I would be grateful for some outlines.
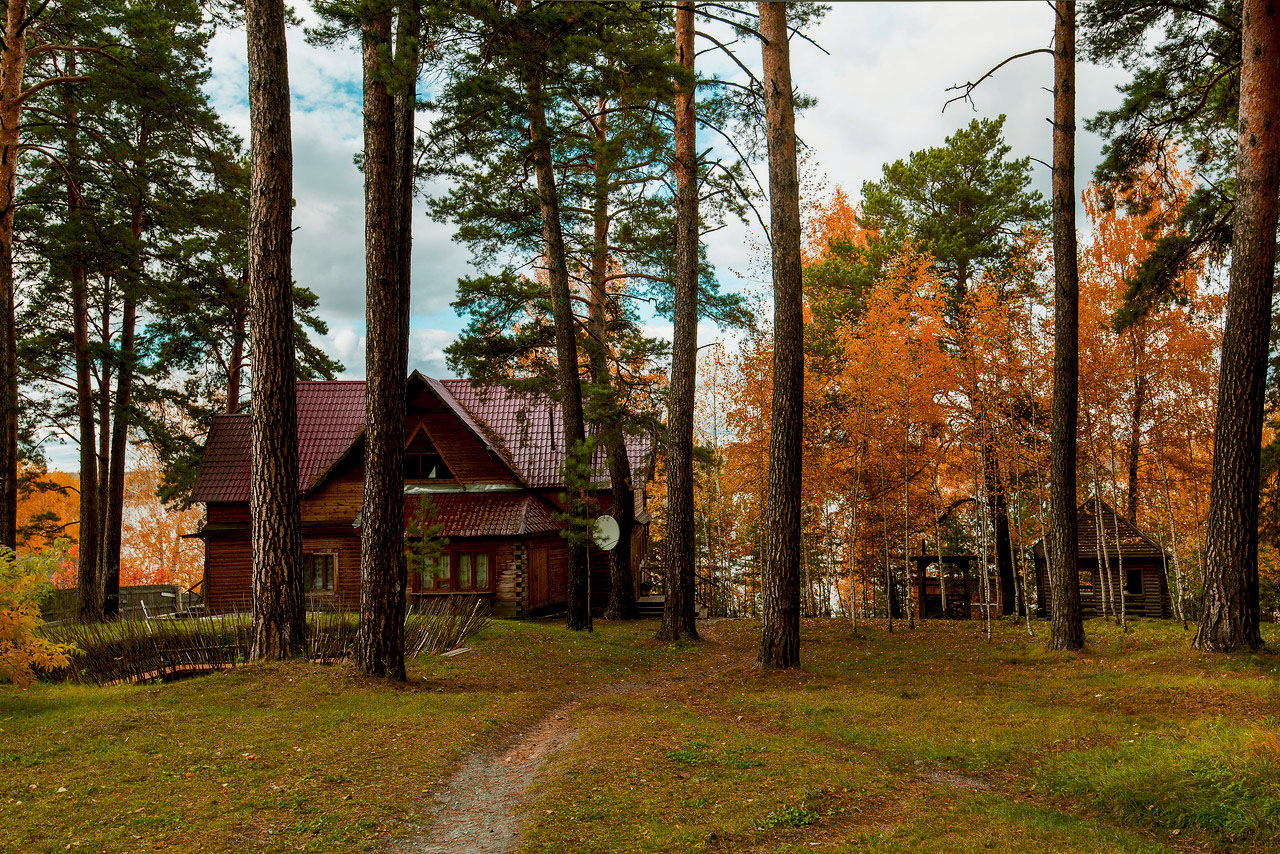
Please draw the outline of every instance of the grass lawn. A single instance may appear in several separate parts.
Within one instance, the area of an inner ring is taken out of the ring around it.
[[[189,851],[359,851],[418,832],[431,793],[469,750],[497,743],[573,695],[586,695],[570,720],[580,737],[546,764],[529,803],[525,851],[1129,851],[1274,851],[1280,848],[1280,657],[1270,654],[1212,657],[1193,653],[1178,624],[1135,621],[1128,636],[1096,619],[1085,625],[1090,647],[1082,655],[1051,653],[1013,624],[1000,625],[989,647],[973,623],[932,623],[887,635],[882,624],[865,625],[856,639],[843,622],[805,622],[801,671],[760,675],[752,663],[757,627],[744,620],[706,625],[707,643],[671,646],[652,641],[653,624],[598,625],[592,635],[570,634],[557,625],[495,622],[471,642],[472,654],[414,661],[408,687],[356,679],[346,667],[260,665],[163,686],[102,689],[41,685],[24,692],[0,685],[0,851],[144,851],[182,844]],[[1270,646],[1280,646],[1278,627],[1265,626]],[[621,682],[627,690],[590,691]]]
[[[602,625],[593,635],[570,634],[558,625],[495,621],[469,642],[474,652],[452,658],[424,657],[412,663],[407,687],[356,678],[348,668],[301,664],[257,665],[160,686],[100,688],[40,684],[24,692],[0,684],[0,851],[27,852],[60,851],[147,851],[182,845],[182,851],[359,851],[386,838],[410,834],[422,816],[431,791],[467,751],[530,723],[575,692],[673,666],[691,652],[654,642],[652,625]]]

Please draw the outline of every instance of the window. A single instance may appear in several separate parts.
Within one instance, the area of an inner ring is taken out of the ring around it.
[[[466,549],[451,551],[430,557],[409,556],[409,565],[411,572],[411,592],[418,593],[447,592],[486,592],[493,589],[493,559],[489,550]]]
[[[405,455],[405,479],[410,481],[444,479],[453,479],[453,474],[433,445],[425,430],[419,426],[406,446]]]
[[[1125,589],[1125,593],[1129,595],[1141,595],[1143,591],[1142,578],[1142,569],[1126,569]]]
[[[409,566],[413,576],[413,583],[412,588],[416,591],[428,591],[447,590],[451,587],[449,554],[442,553],[430,556],[411,555],[409,559]]]
[[[482,591],[490,588],[490,573],[489,554],[485,552],[477,552],[468,551],[456,553],[456,590],[475,590]]]
[[[303,559],[304,588],[306,593],[330,593],[334,591],[336,572],[336,554],[306,554]]]

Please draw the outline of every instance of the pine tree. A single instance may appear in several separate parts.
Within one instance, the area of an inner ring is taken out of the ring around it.
[[[698,155],[696,145],[696,92],[693,1],[678,4],[675,15],[676,54],[683,74],[675,91],[674,134],[675,209],[674,338],[668,411],[667,547],[664,612],[657,638],[664,640],[698,639],[694,598],[695,574],[693,439],[698,307]]]
[[[629,540],[632,473],[626,453],[626,437],[658,433],[654,360],[663,355],[663,344],[644,335],[635,303],[647,299],[664,315],[672,311],[670,180],[671,128],[659,118],[671,99],[672,68],[665,15],[647,10],[606,4],[555,5],[516,15],[522,27],[506,27],[498,10],[477,3],[451,24],[461,40],[476,51],[453,57],[442,70],[447,80],[435,102],[441,116],[428,140],[429,173],[449,179],[451,191],[430,200],[436,218],[458,224],[457,239],[470,247],[482,274],[461,280],[455,307],[470,318],[463,335],[447,350],[452,367],[473,378],[565,398],[555,340],[557,315],[549,295],[556,265],[548,263],[541,189],[529,170],[532,118],[526,93],[515,86],[536,62],[552,170],[543,188],[553,183],[572,301],[583,308],[572,313],[576,348],[588,379],[581,385],[584,417],[595,428],[591,437],[607,463],[623,545]],[[624,545],[611,554],[611,596],[607,616],[633,614],[629,557]],[[741,318],[738,301],[719,296],[704,259],[698,258],[698,290],[703,315]],[[549,56],[538,53],[549,38],[562,48]],[[509,39],[476,41],[496,29]],[[570,531],[570,541],[585,542],[585,530]],[[581,509],[564,514],[571,523],[584,517]],[[590,477],[591,467],[579,464],[577,478]]]
[[[788,668],[799,664],[799,574],[801,557],[800,504],[802,460],[803,396],[804,392],[801,239],[793,90],[791,78],[786,3],[760,2],[759,11],[764,76],[762,81],[766,110],[766,137],[768,142],[775,337],[769,465],[769,492],[766,525],[768,536],[763,584],[764,606],[759,661],[763,667]]]
[[[32,7],[28,0],[8,0],[3,40],[0,44],[0,546],[13,547],[16,543],[17,505],[19,473],[19,343],[15,304],[15,215],[17,208],[18,178],[25,152],[48,158],[49,153],[31,145],[22,133],[28,124],[23,120],[32,99],[45,89],[76,85],[82,81],[82,74],[68,73],[60,66],[68,57],[82,54],[113,58],[109,52],[94,45],[50,38],[46,25],[51,14],[48,2]]]
[[[1055,291],[1053,412],[1051,417],[1049,558],[1051,631],[1049,644],[1056,649],[1081,649],[1084,644],[1077,561],[1078,549],[1078,528],[1076,494],[1076,448],[1078,409],[1078,278],[1075,218],[1074,147],[1075,119],[1075,0],[1061,0],[1055,7],[1053,157],[1053,220]]]
[[[1280,9],[1262,0],[1246,0],[1243,10],[1236,189],[1232,226],[1230,285],[1223,338],[1214,444],[1213,476],[1205,544],[1204,605],[1194,645],[1201,650],[1223,652],[1261,647],[1258,554],[1258,500],[1261,434],[1263,425],[1267,350],[1270,343],[1277,226],[1277,195],[1280,190]]]
[[[301,526],[298,499],[298,450],[291,265],[292,155],[284,3],[280,0],[251,0],[246,5],[249,72],[250,117],[252,131],[248,255],[251,344],[256,369],[252,411],[252,465],[250,499],[253,588],[252,658],[286,658],[305,650],[305,605],[301,561]]]
[[[876,234],[863,251],[864,262],[876,269],[909,241],[933,256],[937,270],[948,284],[947,313],[952,329],[952,346],[963,351],[968,344],[971,289],[982,280],[1008,282],[1021,287],[1030,286],[1030,267],[1025,256],[1024,230],[1041,226],[1048,212],[1039,193],[1030,188],[1030,158],[1009,159],[1010,148],[1003,138],[1004,115],[994,120],[975,120],[948,138],[943,146],[913,152],[908,158],[884,166],[882,180],[863,184],[862,227]],[[1017,570],[1011,538],[1006,486],[998,476],[995,453],[986,452],[982,471],[996,548],[1004,614],[1013,613]],[[982,425],[981,433],[992,434],[991,425]]]

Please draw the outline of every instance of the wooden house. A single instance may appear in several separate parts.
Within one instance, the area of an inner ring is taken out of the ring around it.
[[[1119,611],[1121,590],[1126,615],[1168,619],[1172,610],[1166,571],[1168,557],[1163,547],[1105,501],[1094,498],[1079,507],[1077,567],[1079,574],[1082,613],[1086,618],[1104,615],[1104,591],[1107,597],[1107,608]],[[1050,598],[1044,543],[1042,539],[1034,545],[1038,617],[1047,618]]]
[[[411,561],[409,597],[478,596],[492,600],[495,615],[532,616],[562,608],[566,599],[567,550],[556,515],[563,502],[564,439],[557,405],[547,398],[459,380],[437,380],[415,372],[409,377],[406,408],[405,517],[410,530],[428,496],[446,544],[438,559]],[[364,381],[316,381],[297,384],[299,476],[305,586],[312,609],[357,609],[360,595],[360,512],[362,503],[365,390]],[[249,523],[250,421],[248,414],[229,414],[214,418],[193,499],[206,505],[206,521],[198,535],[205,541],[204,597],[209,612],[244,610],[251,598]],[[649,470],[647,442],[631,438],[628,445],[634,475],[637,519],[632,545],[633,570],[644,560],[648,532],[644,473]],[[590,503],[594,515],[610,511],[608,466],[598,450]],[[590,551],[592,601],[598,604],[608,597],[608,555],[593,546]]]
[[[913,586],[911,598],[917,619],[982,619],[985,601],[978,555],[946,552],[941,555],[928,553],[922,541],[920,554],[911,556],[912,568],[911,582]],[[992,616],[999,617],[1000,609],[998,576],[988,567],[989,578],[986,593],[989,597]],[[905,617],[905,591],[894,584],[893,603],[895,617]]]

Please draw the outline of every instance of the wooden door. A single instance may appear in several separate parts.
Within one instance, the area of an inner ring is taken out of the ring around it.
[[[528,551],[528,565],[526,577],[526,588],[529,592],[529,608],[537,608],[548,603],[550,574],[548,570],[548,550],[546,546],[529,546]]]

